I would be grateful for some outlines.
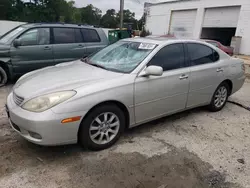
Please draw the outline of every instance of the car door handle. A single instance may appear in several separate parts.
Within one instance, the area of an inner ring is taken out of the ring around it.
[[[47,46],[46,47],[45,45],[44,50],[51,50],[51,47]]]
[[[223,72],[223,69],[222,68],[218,68],[217,71],[218,72]]]
[[[181,80],[187,79],[189,76],[185,74],[182,75],[178,78]]]
[[[81,44],[79,44],[78,47],[85,47]]]

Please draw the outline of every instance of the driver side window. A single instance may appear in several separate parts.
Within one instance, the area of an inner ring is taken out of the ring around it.
[[[185,67],[185,57],[183,44],[179,43],[180,44],[173,44],[163,47],[151,60],[148,64],[148,66],[151,65],[161,66],[163,68],[163,72],[164,71],[172,70],[180,68]]]
[[[19,38],[22,47],[23,46],[42,45],[50,44],[50,29],[48,28],[35,28],[37,29],[32,29],[26,32],[22,35]]]

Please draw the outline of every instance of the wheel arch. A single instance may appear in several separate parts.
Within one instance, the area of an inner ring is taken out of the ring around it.
[[[225,80],[220,84],[225,83],[229,86],[229,95],[231,95],[233,87],[233,84],[231,80],[227,79]]]
[[[11,75],[10,68],[7,63],[8,62],[4,62],[3,60],[0,60],[0,67],[2,67],[6,73],[9,80],[11,77]]]
[[[128,108],[121,102],[116,100],[107,100],[109,101],[104,101],[97,104],[90,109],[87,113],[82,120],[82,123],[85,119],[94,109],[104,105],[115,105],[123,111],[125,116],[125,127],[126,129],[129,128],[130,120],[130,116]],[[80,129],[80,128],[79,126],[78,133],[79,135]]]

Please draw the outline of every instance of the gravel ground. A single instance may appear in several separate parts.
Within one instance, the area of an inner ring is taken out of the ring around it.
[[[0,188],[7,188],[19,187],[24,188],[77,188],[81,187],[92,188],[177,188],[207,188],[211,187],[218,188],[250,188],[250,112],[233,104],[228,103],[222,111],[217,113],[210,113],[204,108],[200,108],[181,113],[152,122],[127,131],[116,145],[109,149],[98,152],[85,151],[77,145],[54,147],[43,147],[32,144],[26,141],[10,128],[4,109],[4,105],[7,93],[11,90],[11,85],[0,89]],[[250,82],[248,79],[242,89],[230,99],[250,106]]]

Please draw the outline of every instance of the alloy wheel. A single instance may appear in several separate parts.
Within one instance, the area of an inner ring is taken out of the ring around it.
[[[101,145],[106,144],[112,141],[117,135],[119,131],[120,127],[120,121],[116,114],[115,114],[111,112],[106,112],[97,116],[92,122],[90,126],[89,131],[90,139],[96,144]]]
[[[221,108],[225,103],[226,102],[228,93],[227,92],[227,88],[225,86],[221,86],[217,91],[214,98],[214,104],[216,107],[217,108]]]

